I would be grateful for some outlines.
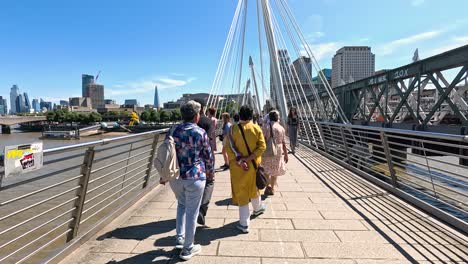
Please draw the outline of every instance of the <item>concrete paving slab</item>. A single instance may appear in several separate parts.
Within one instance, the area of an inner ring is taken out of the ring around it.
[[[270,210],[259,216],[258,218],[263,219],[263,218],[282,219],[323,219],[322,215],[317,210],[297,211],[299,210],[294,211],[290,210],[286,211],[274,211]]]
[[[256,218],[256,219],[250,221],[250,228],[257,229],[294,229],[293,225],[290,219],[268,219]],[[226,219],[225,224],[225,225],[229,226],[234,227],[235,225],[238,221],[237,217],[236,219]]]
[[[258,242],[220,241],[219,254],[221,256],[261,257],[266,257],[299,258],[303,258],[304,256],[300,243],[294,242],[289,242],[285,243],[281,242]]]
[[[318,212],[326,219],[335,220],[358,220],[363,219],[360,215],[355,212],[351,210],[342,210],[338,211],[328,210],[323,210]]]
[[[386,240],[381,234],[375,231],[344,231],[338,230],[334,232],[339,238],[342,242],[364,242],[385,243],[390,243],[390,241]]]
[[[304,242],[303,246],[308,257],[333,258],[347,258],[358,259],[362,258],[387,259],[400,259],[405,260],[406,258],[395,248],[391,244],[359,243],[318,243]]]
[[[261,260],[260,258],[248,257],[230,257],[208,256],[205,256],[201,257],[197,257],[190,260],[190,264],[261,264]],[[174,263],[181,263],[178,259],[173,261],[169,262],[169,264]]]
[[[368,230],[360,221],[356,220],[331,220],[299,219],[292,219],[295,229],[303,229],[326,230]]]
[[[340,242],[340,241],[333,231],[313,230],[275,230],[262,229],[260,232],[260,237],[262,241],[269,241],[296,242],[294,241],[301,242]]]
[[[262,264],[353,264],[357,263],[353,260],[347,259],[326,259],[322,258],[318,259],[292,259],[270,258],[263,258],[262,260]]]

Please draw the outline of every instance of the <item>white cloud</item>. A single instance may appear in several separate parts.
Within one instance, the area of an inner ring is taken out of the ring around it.
[[[328,43],[309,44],[310,49],[313,53],[317,61],[321,61],[323,59],[330,59],[335,52],[342,46],[342,44],[338,42],[326,42]],[[303,54],[306,54],[305,50],[304,50],[300,52]]]
[[[428,52],[429,57],[430,56],[433,56],[450,50],[466,45],[468,45],[468,35],[466,36],[460,36],[451,38],[451,41],[445,45],[434,49]]]
[[[425,0],[412,0],[411,3],[412,6],[419,6],[423,4],[424,4]]]
[[[180,79],[175,79],[167,77],[155,77],[157,78],[144,79],[139,81],[127,82],[114,85],[113,87],[119,89],[107,89],[105,93],[111,96],[131,94],[139,94],[154,91],[155,86],[158,86],[158,89],[170,89],[175,88],[182,87],[197,79],[193,77],[184,80]]]
[[[382,46],[377,49],[379,54],[383,56],[391,54],[397,49],[401,47],[402,46],[408,45],[426,40],[432,39],[442,34],[444,31],[440,30],[436,30],[434,31],[430,31],[421,33],[404,38],[392,41],[382,45]]]
[[[319,31],[315,31],[317,32],[313,32],[306,35],[305,37],[308,42],[313,42],[320,38],[321,38],[326,35],[324,34],[326,33]]]

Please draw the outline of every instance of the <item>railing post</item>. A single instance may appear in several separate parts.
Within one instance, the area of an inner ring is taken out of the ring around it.
[[[344,146],[348,161],[348,164],[352,165],[351,159],[347,143],[343,127],[340,127],[340,129],[342,140]]]
[[[385,154],[389,170],[391,178],[392,185],[396,188],[397,186],[397,178],[393,164],[392,159],[391,152],[389,146],[387,137],[384,131],[381,131],[380,134],[381,139]]]
[[[68,233],[67,242],[71,241],[71,240],[77,236],[82,214],[90,177],[95,152],[94,147],[91,147],[86,150],[83,163],[81,167],[81,172],[82,176],[79,183],[80,188],[78,189],[76,194],[78,198],[75,202],[75,209],[72,213],[72,217],[75,219],[69,225],[72,231]]]
[[[324,134],[322,125],[320,123],[316,123],[318,127],[320,133],[320,137],[321,137],[324,149],[325,152],[328,153],[328,147],[327,149],[325,134]]]
[[[155,134],[154,137],[152,145],[152,149],[150,154],[148,166],[144,181],[142,188],[146,188],[148,185],[152,170],[153,166],[153,162],[154,158],[156,152],[157,144],[158,143],[160,134]]]

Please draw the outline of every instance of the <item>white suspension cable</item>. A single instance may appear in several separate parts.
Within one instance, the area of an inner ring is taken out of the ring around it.
[[[222,71],[223,70],[225,66],[225,62],[228,50],[230,50],[230,45],[231,47],[235,28],[237,24],[239,14],[243,0],[239,0],[230,28],[227,39],[225,43],[220,61],[216,72],[214,81],[213,82],[207,102],[207,105],[210,105],[211,101],[211,97],[220,79],[220,71]]]

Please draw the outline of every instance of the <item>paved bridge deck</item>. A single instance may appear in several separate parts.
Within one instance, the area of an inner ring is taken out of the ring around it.
[[[304,160],[304,164],[294,157],[290,158],[287,175],[280,177],[277,193],[263,201],[268,205],[266,213],[251,221],[251,233],[242,235],[234,227],[238,217],[238,208],[230,204],[230,181],[228,172],[217,173],[214,194],[208,214],[208,228],[197,228],[196,242],[202,245],[202,254],[193,258],[190,263],[256,263],[260,264],[287,263],[291,264],[334,263],[467,263],[467,237],[414,208],[316,153],[301,149],[296,155]],[[176,201],[168,186],[154,190],[133,207],[103,230],[93,239],[87,242],[62,262],[67,264],[76,263],[179,263],[178,252],[173,248],[175,229]],[[222,159],[221,155],[217,155],[218,164]]]

